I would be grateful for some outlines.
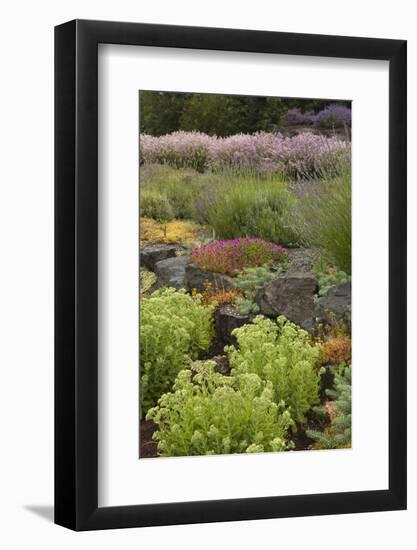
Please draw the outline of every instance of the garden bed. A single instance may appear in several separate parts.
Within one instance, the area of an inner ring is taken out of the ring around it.
[[[141,134],[140,269],[141,304],[140,325],[140,458],[259,452],[277,452],[349,447],[351,439],[351,229],[350,108],[342,102],[331,105],[293,102],[279,99],[274,106],[290,105],[281,130],[230,134],[176,131],[162,135]],[[174,97],[177,102],[186,106],[191,98]],[[192,101],[205,102],[204,96],[197,94]],[[216,96],[211,102],[224,101]],[[198,120],[197,111],[190,120]]]

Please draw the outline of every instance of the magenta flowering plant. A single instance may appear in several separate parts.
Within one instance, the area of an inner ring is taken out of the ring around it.
[[[191,255],[192,261],[199,267],[204,270],[221,273],[230,273],[251,267],[255,267],[278,262],[284,259],[287,255],[287,250],[279,244],[275,244],[255,237],[247,237],[230,240],[216,240],[192,250]]]

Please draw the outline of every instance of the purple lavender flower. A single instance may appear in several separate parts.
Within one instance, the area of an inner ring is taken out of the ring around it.
[[[342,128],[346,126],[351,126],[351,109],[341,105],[333,104],[328,106],[317,114],[314,123],[314,127],[327,128],[329,129],[334,128]]]
[[[289,109],[284,118],[285,124],[291,126],[312,126],[315,121],[315,116],[313,112],[302,113],[299,108],[292,108],[294,109]]]

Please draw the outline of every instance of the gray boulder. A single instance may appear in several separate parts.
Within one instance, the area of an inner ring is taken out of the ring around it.
[[[186,288],[191,292],[194,288],[199,292],[204,292],[206,283],[211,283],[214,288],[228,290],[234,287],[234,283],[233,278],[225,274],[209,272],[199,269],[195,264],[189,263],[186,267]]]
[[[169,258],[156,262],[155,267],[155,272],[158,277],[158,282],[160,286],[164,285],[176,288],[176,289],[185,288],[185,282],[186,268],[189,262],[189,255],[182,255]]]
[[[325,295],[318,300],[318,304],[322,310],[334,312],[338,318],[344,317],[346,313],[351,307],[351,282],[345,282],[330,288]]]
[[[344,320],[349,330],[351,323],[351,305],[352,301],[351,294],[351,282],[342,283],[329,289],[325,296],[321,297],[318,301],[318,306],[316,312],[316,317],[319,317],[325,320],[329,320],[329,314],[333,314],[339,320]]]
[[[318,299],[312,317],[301,324],[302,328],[310,332],[315,330],[319,324],[332,324],[335,320],[342,321],[347,331],[351,332],[351,283],[347,282],[336,286],[329,289],[325,296]]]
[[[236,338],[230,334],[233,330],[251,322],[251,317],[248,315],[239,313],[235,308],[226,305],[219,308],[215,312],[215,327],[217,339],[224,345],[236,344]]]
[[[149,245],[141,246],[140,251],[140,263],[141,267],[145,267],[151,271],[155,271],[155,266],[157,262],[176,256],[176,253],[179,247],[176,245],[154,244],[156,245]]]
[[[314,299],[318,288],[318,282],[316,276],[310,273],[283,272],[256,292],[255,300],[259,307],[262,314],[271,317],[276,317],[282,314],[291,321],[299,325],[301,325],[314,316],[316,308]]]
[[[289,248],[287,261],[288,265],[287,272],[304,273],[313,273],[314,269],[314,263],[316,259],[317,255],[317,250],[310,248]]]

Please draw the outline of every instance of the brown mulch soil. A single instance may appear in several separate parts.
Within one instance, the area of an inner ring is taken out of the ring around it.
[[[151,439],[153,434],[157,428],[156,424],[152,421],[140,420],[140,452],[139,454],[140,458],[151,458],[158,457],[157,443]]]
[[[299,426],[297,431],[291,438],[293,441],[295,446],[293,450],[296,451],[311,450],[313,446],[314,441],[307,436],[306,431],[307,429],[318,431],[323,431],[330,422],[323,422],[323,420],[319,420],[314,414],[307,419],[307,424],[304,429]]]
[[[294,451],[298,451],[309,450],[311,449],[314,442],[307,436],[304,430],[300,430],[291,438],[293,441],[295,446],[293,450]]]

